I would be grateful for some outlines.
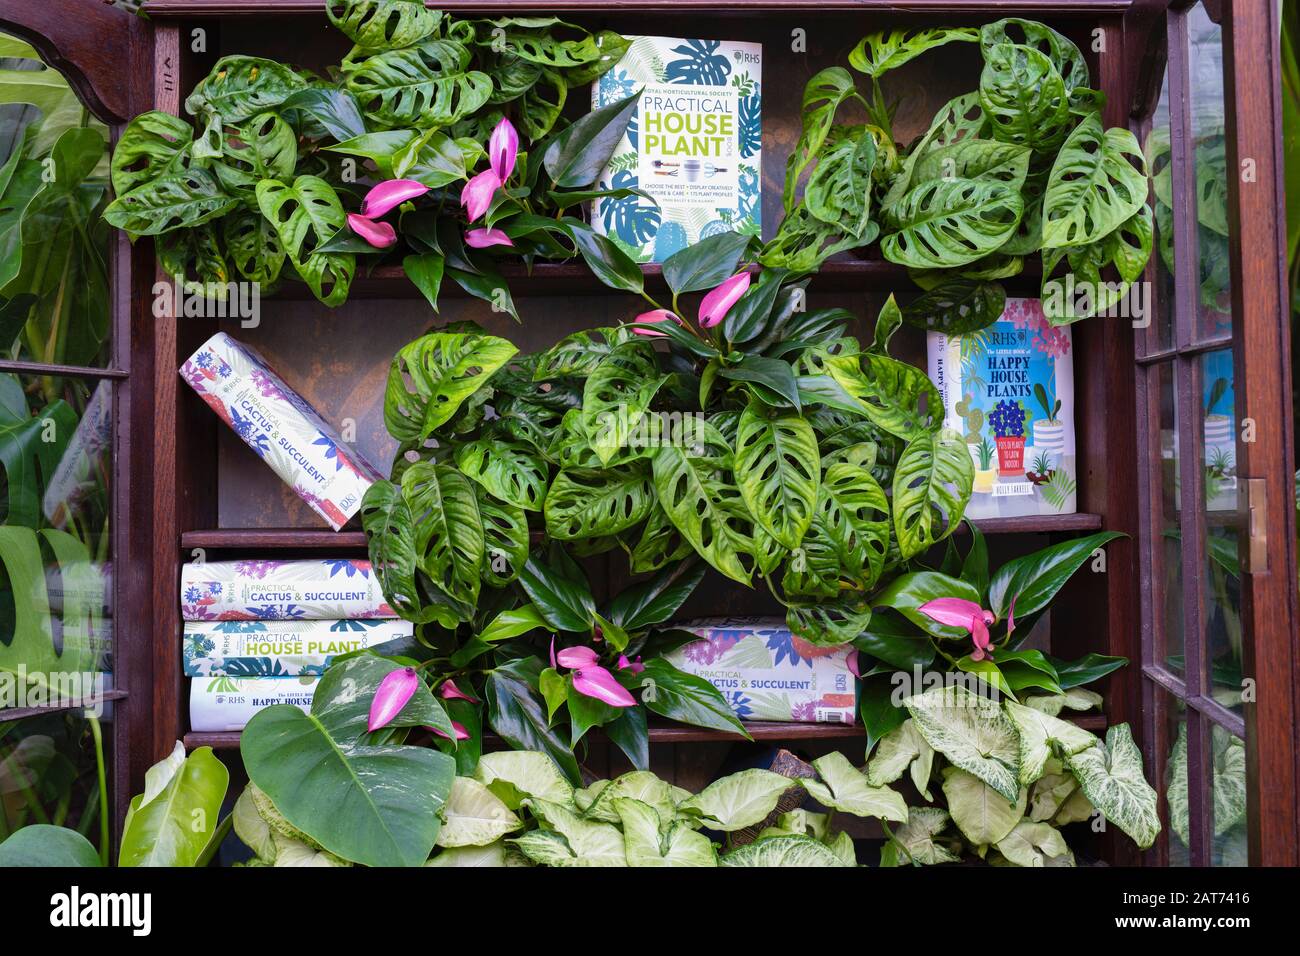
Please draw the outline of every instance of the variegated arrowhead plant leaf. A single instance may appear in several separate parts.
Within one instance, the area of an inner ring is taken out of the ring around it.
[[[911,807],[907,824],[894,831],[892,839],[881,849],[881,866],[916,865],[933,865],[958,862],[960,858],[946,845],[937,839],[950,822],[950,816],[945,810],[935,807]]]
[[[710,829],[733,831],[755,825],[767,817],[776,807],[781,795],[798,783],[788,777],[762,769],[750,769],[724,778],[712,784],[700,793],[680,804],[680,810],[699,814]]]
[[[1085,796],[1109,821],[1119,827],[1144,849],[1152,845],[1161,828],[1157,808],[1157,795],[1144,778],[1141,754],[1126,723],[1109,727],[1104,745],[1100,743],[1095,746],[1064,757],[1065,763],[1076,777]]]
[[[1053,756],[1072,755],[1100,743],[1098,738],[1073,724],[1035,709],[1008,700],[1003,704],[1004,711],[1018,731],[1020,746],[1020,761],[1019,782],[1026,787],[1042,775],[1048,759]]]
[[[914,720],[918,731],[932,748],[942,754],[954,765],[978,777],[1009,801],[1016,801],[1019,791],[1019,738],[1015,728],[997,703],[974,693],[959,685],[936,688],[905,699],[903,703]]]
[[[908,770],[913,784],[923,797],[930,801],[929,782],[935,752],[917,729],[915,721],[911,717],[882,737],[877,745],[867,768],[867,781],[870,786],[880,787],[898,780]]]
[[[956,767],[949,767],[944,770],[943,790],[953,822],[971,844],[977,847],[998,843],[1014,829],[1024,815],[1028,794],[1028,790],[1022,789],[1016,801],[1009,801],[978,778]]]
[[[800,778],[800,782],[815,800],[827,807],[863,817],[874,817],[895,822],[906,822],[908,811],[902,797],[890,788],[869,785],[865,774],[853,766],[842,753],[833,752],[813,761],[813,766],[821,777],[821,781],[808,778]]]

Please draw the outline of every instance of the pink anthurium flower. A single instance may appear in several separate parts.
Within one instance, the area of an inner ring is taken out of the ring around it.
[[[455,740],[465,740],[470,738],[470,735],[465,727],[460,722],[452,721],[452,724]],[[452,739],[445,732],[433,727],[426,728],[436,735],[448,739]]]
[[[496,245],[513,246],[513,242],[503,230],[492,228],[479,228],[468,230],[465,234],[465,243],[472,248],[485,248]]]
[[[992,649],[988,627],[996,621],[996,616],[990,611],[982,608],[975,602],[957,598],[938,598],[925,603],[918,608],[920,612],[941,624],[962,629],[971,635],[975,650],[970,654],[973,661],[982,661]]]
[[[466,208],[468,217],[472,223],[482,217],[490,207],[493,196],[503,183],[494,170],[489,168],[472,177],[462,189],[460,204]]]
[[[514,169],[518,152],[519,138],[516,129],[507,118],[503,117],[494,129],[490,137],[488,151],[491,168],[502,185],[508,181]]]
[[[404,179],[382,181],[370,189],[362,202],[361,215],[369,219],[379,218],[404,202],[424,195],[430,188],[417,181]]]
[[[461,691],[457,686],[454,681],[449,679],[440,685],[438,689],[438,695],[444,699],[460,699],[465,700],[471,703],[479,703],[477,699]]]
[[[617,664],[619,670],[630,669],[634,674],[644,672],[645,666],[642,662],[639,655],[635,661],[631,661],[626,655],[620,654]]]
[[[681,324],[681,319],[668,309],[657,309],[638,314],[633,321],[634,325],[647,325],[671,321]],[[636,334],[649,337],[664,337],[666,333],[650,328],[635,327],[632,331]]]
[[[719,324],[730,309],[743,296],[752,281],[748,272],[740,272],[728,279],[706,294],[700,305],[698,315],[700,328],[711,328]]]
[[[614,707],[624,707],[635,706],[636,700],[614,677],[606,668],[597,664],[598,656],[592,648],[584,646],[569,647],[556,652],[552,639],[551,652],[551,666],[560,666],[571,669],[574,689],[584,695],[594,698]]]
[[[388,248],[396,243],[396,233],[392,225],[384,222],[374,222],[363,216],[351,212],[347,217],[347,222],[351,230],[371,245],[377,248]]]
[[[862,679],[857,649],[853,649],[846,655],[846,665],[849,671],[857,678]]]
[[[368,719],[367,730],[372,732],[389,724],[401,711],[414,694],[421,683],[420,679],[414,668],[408,667],[389,672],[381,681],[372,701]]]

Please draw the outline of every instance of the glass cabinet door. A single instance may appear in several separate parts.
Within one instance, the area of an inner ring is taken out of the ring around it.
[[[1233,54],[1235,50],[1277,48],[1276,4],[1257,2],[1173,4],[1164,25],[1167,54],[1158,102],[1144,130],[1155,214],[1155,252],[1148,276],[1155,315],[1137,337],[1138,450],[1142,461],[1143,704],[1146,757],[1163,790],[1164,832],[1150,859],[1158,864],[1232,866],[1252,862],[1295,863],[1295,535],[1290,433],[1289,358],[1283,253],[1276,229],[1280,194],[1275,138],[1276,57],[1267,58],[1274,76]],[[1282,270],[1279,276],[1252,272],[1260,262]]]

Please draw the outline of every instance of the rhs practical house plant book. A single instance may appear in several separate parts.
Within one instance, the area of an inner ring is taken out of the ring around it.
[[[592,223],[638,262],[661,262],[679,250],[719,232],[734,231],[757,236],[760,231],[761,187],[761,81],[762,47],[760,43],[636,36],[619,64],[593,85],[593,107],[605,106],[641,91],[640,99],[627,131],[597,183],[601,190],[640,190],[594,200]]]
[[[975,467],[974,491],[966,510],[967,517],[982,518],[1071,513],[1076,512],[1077,470],[1071,340],[1070,328],[1050,325],[1037,298],[1008,298],[1002,315],[989,327],[963,335],[928,332],[929,374],[943,397],[945,425],[963,434]]]

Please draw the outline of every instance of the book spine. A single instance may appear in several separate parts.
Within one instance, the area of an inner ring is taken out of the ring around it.
[[[392,619],[398,616],[387,603],[369,561],[339,557],[335,559],[284,561],[265,560],[189,563],[183,566],[181,581],[181,609],[185,621]]]
[[[190,728],[196,732],[241,732],[255,714],[266,707],[278,704],[288,704],[296,706],[304,712],[310,712],[311,703],[319,678],[291,679],[271,678],[233,678],[221,676],[193,679],[190,683]]]
[[[370,648],[412,636],[413,624],[405,621],[302,621],[256,622],[189,622],[185,624],[183,640],[183,661],[185,676],[276,677],[295,677],[322,674],[336,656]]]

